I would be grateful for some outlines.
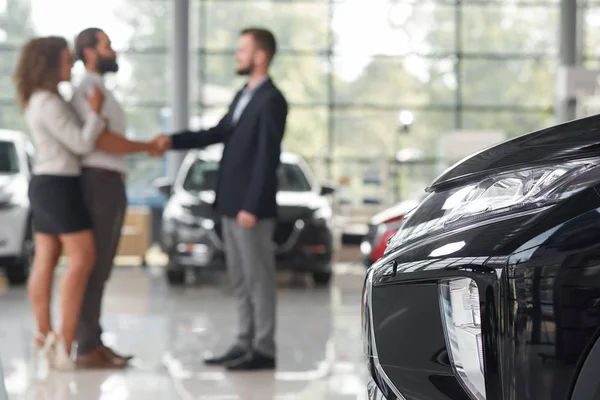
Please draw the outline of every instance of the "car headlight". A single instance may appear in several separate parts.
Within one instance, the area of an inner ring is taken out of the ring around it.
[[[399,246],[404,243],[435,231],[443,229],[451,229],[465,224],[490,222],[499,218],[510,218],[524,212],[534,212],[552,205],[584,188],[585,184],[576,179],[592,169],[597,168],[599,159],[588,159],[565,162],[549,166],[541,166],[525,168],[508,172],[499,173],[483,178],[477,182],[460,187],[432,193],[412,212],[396,235],[390,241],[388,250]]]
[[[477,283],[469,278],[465,278],[444,282],[439,285],[440,291],[440,303],[448,352],[453,367],[458,378],[476,400],[486,400],[486,390],[484,370],[484,358],[482,338],[480,303]]]
[[[165,211],[165,216],[187,225],[198,225],[206,230],[210,230],[214,228],[214,222],[213,220],[196,216],[186,207],[179,203],[175,202],[170,204]]]
[[[179,203],[173,203],[168,209],[167,214],[172,218],[178,221],[188,224],[195,224],[199,220],[193,215],[189,209],[183,206]]]
[[[364,256],[368,256],[371,254],[372,250],[372,245],[367,240],[363,240],[360,245],[360,250],[362,255]]]
[[[331,208],[327,207],[322,207],[315,209],[313,212],[313,219],[319,221],[328,221],[330,220],[332,216],[332,212]]]

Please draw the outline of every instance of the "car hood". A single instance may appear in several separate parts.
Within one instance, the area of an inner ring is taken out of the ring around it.
[[[282,191],[282,192],[277,193],[277,204],[281,207],[302,207],[312,209],[316,209],[328,205],[327,200],[314,192],[286,192]]]
[[[282,191],[277,193],[277,204],[281,207],[303,207],[313,209],[319,208],[327,204],[326,200],[314,192],[288,192]],[[214,191],[203,191],[192,194],[201,202],[199,203],[213,204],[216,196]]]
[[[426,190],[432,191],[441,187],[452,187],[469,183],[484,175],[499,171],[516,168],[600,155],[600,116],[597,115],[572,121],[533,132],[488,148],[459,162],[444,172]]]
[[[277,203],[279,207],[278,213],[280,219],[287,220],[292,220],[309,218],[312,214],[314,210],[324,207],[330,207],[327,199],[314,192],[286,192],[282,191],[277,194]],[[216,214],[212,208],[215,198],[215,191],[192,192],[182,192],[178,194],[178,201],[190,208],[194,214],[204,216],[208,218],[216,217]]]

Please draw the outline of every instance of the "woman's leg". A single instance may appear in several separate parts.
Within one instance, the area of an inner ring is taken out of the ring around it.
[[[34,233],[35,251],[32,270],[28,282],[28,293],[37,324],[38,333],[41,337],[37,338],[38,344],[43,345],[43,339],[52,329],[50,307],[54,273],[61,251],[61,245],[57,236],[41,233]]]
[[[80,232],[60,235],[60,240],[62,243],[69,261],[68,267],[62,279],[60,288],[61,296],[61,324],[60,335],[63,340],[67,353],[71,353],[71,346],[75,339],[77,326],[84,294],[88,279],[95,262],[95,249],[92,230],[86,230]]]

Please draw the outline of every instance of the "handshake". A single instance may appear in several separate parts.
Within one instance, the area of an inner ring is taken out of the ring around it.
[[[155,157],[161,157],[164,153],[172,148],[172,145],[170,136],[162,134],[153,139],[152,141],[146,143],[146,152]]]

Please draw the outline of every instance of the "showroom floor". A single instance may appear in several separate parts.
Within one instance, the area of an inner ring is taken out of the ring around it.
[[[277,372],[226,373],[221,368],[205,367],[200,360],[205,351],[223,350],[229,343],[234,333],[236,319],[233,302],[224,276],[206,276],[184,288],[173,288],[166,284],[158,267],[147,269],[124,267],[117,268],[110,282],[105,302],[105,341],[120,351],[133,353],[138,357],[132,367],[124,371],[85,370],[67,373],[37,371],[34,376],[31,365],[30,348],[32,320],[24,288],[3,289],[0,281],[0,354],[10,399],[45,400],[138,400],[202,399],[211,400],[243,399],[262,400],[279,399],[350,400],[366,398],[365,388],[366,380],[360,337],[360,298],[364,269],[359,265],[341,264],[336,267],[335,283],[328,289],[314,288],[310,280],[282,274],[279,278],[278,338],[279,356]]]

